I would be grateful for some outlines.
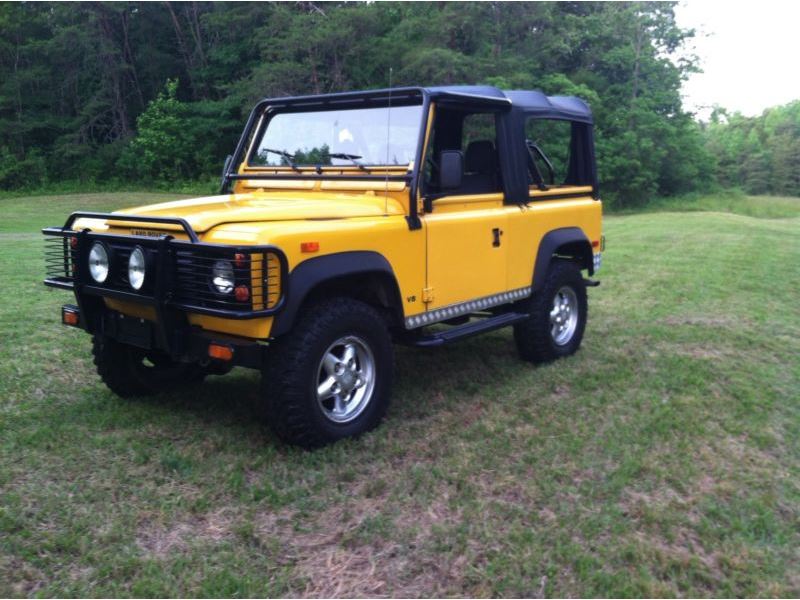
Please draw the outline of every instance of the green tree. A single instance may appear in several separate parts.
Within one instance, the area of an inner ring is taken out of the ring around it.
[[[216,159],[220,151],[219,142],[227,137],[229,142],[233,140],[231,112],[224,103],[204,102],[185,103],[178,99],[178,81],[171,80],[166,83],[165,88],[137,119],[137,135],[124,150],[118,162],[119,169],[131,177],[171,181],[191,179],[201,174],[212,173],[222,165]],[[228,136],[223,134],[227,126]]]
[[[730,115],[722,110],[715,110],[708,125],[704,130],[705,145],[716,162],[715,174],[717,181],[724,186],[737,186],[752,194],[800,195],[800,100],[784,106],[772,108],[755,117],[747,117],[737,113]]]
[[[0,186],[33,185],[42,180],[119,178],[192,179],[216,175],[224,156],[229,153],[252,104],[261,97],[382,87],[394,85],[490,84],[513,89],[539,89],[549,94],[577,94],[589,102],[595,115],[599,166],[605,199],[627,207],[641,204],[654,194],[677,194],[704,186],[715,172],[722,183],[761,189],[767,163],[770,189],[795,189],[790,181],[795,153],[793,129],[782,128],[788,111],[770,113],[756,132],[756,149],[747,147],[753,124],[730,127],[739,117],[721,118],[702,129],[681,106],[680,83],[697,66],[678,52],[692,33],[677,26],[671,2],[374,3],[134,2],[111,3],[0,3],[0,145],[7,160]],[[165,80],[181,82],[163,91]]]

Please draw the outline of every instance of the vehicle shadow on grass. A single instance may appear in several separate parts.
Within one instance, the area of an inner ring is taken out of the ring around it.
[[[427,349],[395,346],[395,375],[388,421],[420,420],[435,417],[437,413],[451,409],[468,397],[486,395],[498,385],[519,373],[520,367],[530,368],[518,359],[508,333],[496,333],[477,339],[463,341],[457,344]],[[263,431],[265,442],[279,444],[276,437],[271,433],[263,416],[260,376],[258,372],[248,369],[237,369],[224,376],[210,376],[201,384],[152,397],[137,398],[132,401],[143,406],[160,407],[170,414],[187,413],[206,423],[223,425],[251,435]]]
[[[388,421],[424,420],[435,417],[437,413],[448,410],[467,397],[479,397],[485,395],[501,381],[506,381],[526,365],[517,358],[510,335],[506,333],[495,333],[456,344],[434,348],[411,348],[395,345],[395,375]],[[237,368],[227,375],[206,377],[204,383],[149,397],[141,397],[123,401],[117,408],[127,413],[124,406],[129,403],[145,409],[157,409],[157,413],[168,418],[181,414],[187,414],[210,426],[218,426],[246,436],[263,435],[265,443],[279,443],[270,430],[263,415],[260,374],[256,370]],[[148,411],[137,416],[147,419]]]

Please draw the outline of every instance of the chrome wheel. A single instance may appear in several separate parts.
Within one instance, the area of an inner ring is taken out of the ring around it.
[[[317,371],[316,391],[318,405],[327,419],[340,424],[347,423],[357,418],[364,410],[371,400],[375,385],[376,369],[374,356],[366,342],[359,337],[350,335],[343,337],[331,344],[323,355]]]
[[[575,292],[570,286],[562,286],[555,295],[553,301],[553,305],[550,313],[551,335],[553,340],[557,345],[562,346],[568,344],[573,337],[577,328],[579,317],[579,307],[577,297]]]

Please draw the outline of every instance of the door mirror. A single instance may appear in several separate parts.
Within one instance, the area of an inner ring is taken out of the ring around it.
[[[224,163],[221,176],[220,189],[220,193],[225,193],[227,185],[227,176],[228,170],[233,159],[233,155],[228,155],[225,160]]]
[[[440,187],[441,191],[458,189],[462,183],[464,163],[463,153],[458,150],[445,150],[440,153]]]

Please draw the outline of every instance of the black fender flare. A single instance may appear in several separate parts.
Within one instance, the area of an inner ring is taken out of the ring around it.
[[[393,298],[389,298],[402,312],[402,305],[396,277],[390,264],[384,256],[375,251],[347,251],[311,258],[300,263],[289,273],[284,306],[275,316],[269,337],[276,337],[290,331],[293,326],[300,308],[309,295],[318,285],[348,276],[375,275],[389,278],[394,284]]]
[[[581,228],[575,227],[567,227],[549,231],[540,241],[536,257],[532,287],[533,294],[540,291],[544,284],[551,260],[558,254],[559,249],[568,250],[564,253],[578,259],[582,269],[588,269],[590,276],[594,271],[591,243]]]

